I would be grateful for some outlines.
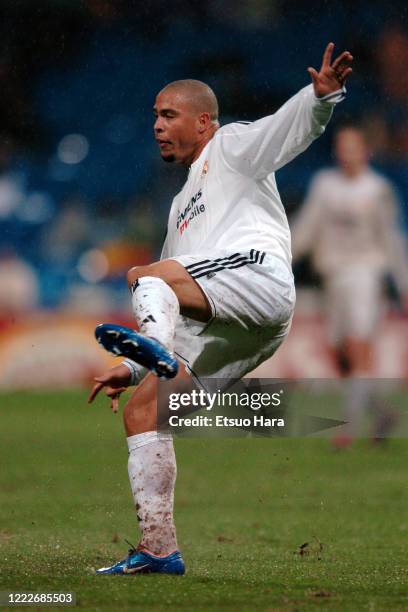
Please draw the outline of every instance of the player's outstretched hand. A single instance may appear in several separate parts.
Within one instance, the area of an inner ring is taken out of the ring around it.
[[[111,408],[114,413],[118,412],[119,404],[119,396],[125,391],[129,385],[131,376],[130,370],[124,364],[120,364],[112,368],[104,374],[95,378],[95,383],[88,398],[88,403],[92,402],[101,390],[101,389],[105,387],[105,394],[111,399]]]
[[[352,72],[351,65],[354,57],[347,51],[343,51],[332,63],[332,55],[334,47],[334,43],[330,42],[327,46],[324,53],[321,67],[319,72],[313,68],[309,66],[308,71],[312,79],[313,84],[316,97],[323,97],[342,88],[347,78]]]

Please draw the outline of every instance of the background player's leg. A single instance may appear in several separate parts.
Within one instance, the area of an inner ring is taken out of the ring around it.
[[[176,477],[176,462],[171,434],[157,432],[157,392],[158,378],[149,373],[132,395],[124,410],[124,420],[129,451],[128,472],[138,520],[142,535],[140,545],[153,554],[164,556],[177,549],[176,533],[173,517],[174,490]],[[184,368],[180,368],[178,379],[186,376]]]
[[[364,416],[372,398],[372,382],[370,379],[372,372],[372,365],[373,347],[371,341],[353,337],[349,337],[344,339],[341,349],[338,354],[338,358],[342,357],[343,363],[347,364],[347,369],[343,370],[343,374],[347,379],[344,385],[344,418],[347,424],[343,433],[333,439],[333,445],[338,448],[346,447],[352,444],[353,439],[361,435],[361,427]]]
[[[346,407],[346,419],[350,425],[350,430],[353,437],[357,436],[361,430],[361,421],[368,408],[375,419],[373,436],[375,440],[384,439],[398,420],[398,415],[387,404],[386,397],[383,393],[381,387],[374,383],[373,376],[374,343],[369,340],[350,338],[347,342],[347,351],[351,366],[351,379],[349,383]]]
[[[372,394],[372,384],[370,380],[373,369],[373,340],[378,318],[378,310],[376,305],[379,299],[379,292],[378,283],[375,276],[357,268],[347,270],[330,284],[331,295],[332,321],[332,333],[334,338],[336,333],[341,340],[342,355],[347,365],[346,375],[348,379],[344,384],[345,396],[345,419],[348,425],[344,428],[345,434],[334,439],[334,445],[339,447],[351,445],[353,439],[362,434],[361,427],[364,416],[370,403]]]
[[[363,419],[370,402],[372,391],[372,383],[370,379],[372,372],[372,346],[369,341],[361,340],[354,338],[348,338],[345,343],[347,356],[350,367],[349,379],[346,389],[346,402],[345,406],[346,412],[345,416],[351,437],[358,437],[361,433],[361,427]]]
[[[349,375],[351,379],[348,386],[346,402],[346,419],[349,424],[350,436],[355,437],[361,434],[361,425],[364,416],[371,403],[373,394],[373,387],[371,379],[373,374],[374,338],[380,315],[381,291],[381,283],[376,273],[372,273],[367,269],[363,274],[357,267],[355,271],[350,277],[350,284],[345,289],[349,306],[344,314],[348,318],[347,325],[348,333],[345,337],[344,342],[348,362],[350,366]]]
[[[373,343],[367,339],[362,339],[355,337],[349,337],[345,339],[345,345],[348,362],[350,367],[351,375],[358,376],[367,376],[372,372],[373,366]]]

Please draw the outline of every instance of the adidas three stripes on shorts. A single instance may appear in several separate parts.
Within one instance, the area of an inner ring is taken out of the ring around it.
[[[286,262],[275,256],[256,249],[241,252],[221,252],[210,255],[185,255],[170,258],[181,263],[202,289],[211,305],[212,317],[208,323],[204,324],[185,317],[180,317],[176,330],[175,351],[197,381],[208,376],[227,379],[243,377],[275,352],[289,331],[295,303],[295,289],[292,271]]]

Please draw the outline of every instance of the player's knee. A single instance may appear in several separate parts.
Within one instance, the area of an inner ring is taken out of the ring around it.
[[[145,276],[149,276],[159,278],[168,284],[173,290],[185,284],[186,280],[186,276],[189,278],[183,266],[173,261],[168,262],[157,262],[153,264],[144,266],[135,266],[130,269],[127,274],[127,282],[130,289],[135,282],[135,281]]]
[[[144,276],[148,276],[152,275],[152,273],[150,269],[150,266],[137,266],[133,267],[128,271],[126,276],[128,285],[130,288],[136,280]]]

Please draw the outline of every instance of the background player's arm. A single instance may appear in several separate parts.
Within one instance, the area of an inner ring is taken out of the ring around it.
[[[293,261],[297,261],[296,260],[312,251],[320,232],[323,210],[321,182],[320,178],[316,177],[312,182],[306,199],[299,212],[295,218],[291,228]]]
[[[222,131],[221,146],[225,160],[235,170],[245,175],[260,179],[277,170],[307,148],[324,130],[331,116],[334,105],[343,99],[344,95],[343,85],[351,70],[352,55],[345,51],[331,64],[331,56],[334,46],[331,42],[325,51],[321,68],[319,72],[312,68],[308,69],[314,83],[304,88],[284,104],[275,114],[265,117],[246,126],[233,124]]]
[[[378,229],[380,240],[386,253],[389,269],[395,281],[400,294],[404,297],[405,306],[408,307],[408,264],[407,245],[403,235],[398,226],[398,211],[399,207],[397,199],[391,185],[385,184],[379,210],[379,218]]]

